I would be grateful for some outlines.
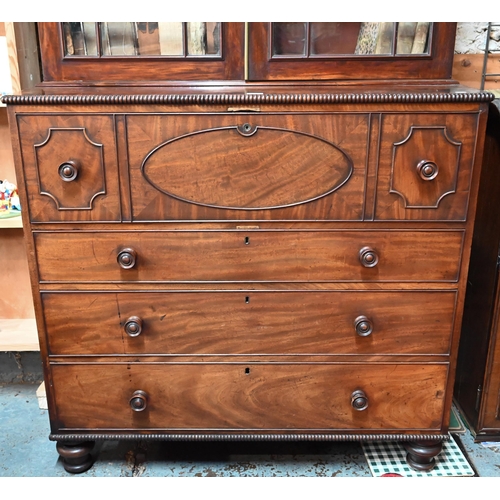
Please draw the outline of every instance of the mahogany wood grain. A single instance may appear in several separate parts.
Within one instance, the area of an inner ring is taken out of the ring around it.
[[[294,59],[268,60],[265,23],[251,23],[250,77],[264,80],[243,82],[243,24],[225,24],[222,60],[179,62],[155,57],[93,59],[62,57],[57,23],[39,23],[44,80],[33,95],[6,97],[22,204],[29,263],[52,431],[58,441],[94,439],[91,435],[136,438],[188,433],[195,439],[236,433],[260,440],[258,433],[329,437],[397,435],[413,439],[412,456],[434,455],[438,447],[423,446],[418,437],[443,436],[448,428],[481,161],[486,106],[492,95],[461,87],[450,80],[455,23],[435,23],[431,56],[382,58]],[[58,446],[65,460],[87,457],[91,444]],[[257,40],[258,25],[265,28]]]
[[[361,220],[363,216],[368,134],[368,114],[249,114],[234,113],[212,115],[127,115],[128,152],[134,220],[274,220],[279,219],[304,220]],[[249,133],[237,131],[245,126],[249,127]],[[186,176],[194,181],[185,183]],[[269,206],[270,210],[258,210]]]
[[[242,51],[244,42],[244,22],[222,23],[222,57],[212,58],[199,58],[185,59],[149,56],[145,57],[73,57],[63,56],[62,34],[59,23],[42,22],[37,24],[39,36],[41,63],[44,82],[64,82],[68,83],[93,82],[106,82],[115,84],[134,81],[139,84],[144,81],[154,81],[159,83],[171,80],[195,81],[200,79],[200,71],[206,80],[242,80],[244,76]]]
[[[366,282],[389,281],[458,281],[463,237],[463,231],[317,231],[219,231],[83,232],[34,233],[39,275],[41,282],[201,282],[206,281],[225,282],[257,282],[362,281]],[[118,253],[127,248],[136,251],[136,264],[131,269],[123,269],[117,262]],[[370,247],[378,254],[379,262],[374,268],[361,265],[359,254],[364,247]]]
[[[384,57],[379,55],[365,57],[347,56],[325,56],[306,59],[302,57],[291,57],[281,58],[271,57],[271,44],[270,23],[263,23],[251,22],[249,26],[249,37],[251,49],[249,53],[249,64],[250,80],[287,80],[292,81],[309,80],[388,79],[395,80],[399,79],[450,78],[452,69],[452,60],[449,56],[453,51],[456,28],[456,23],[433,23],[434,29],[432,35],[430,56],[420,56],[414,57],[408,56]]]
[[[29,194],[29,207],[32,222],[61,221],[116,221],[120,220],[120,204],[118,183],[116,143],[113,120],[110,116],[96,114],[88,116],[70,114],[57,116],[25,115],[17,115],[25,173],[26,188]],[[77,178],[71,182],[64,181],[58,173],[59,166],[73,160],[79,167]]]
[[[374,290],[362,292],[341,291],[331,292],[258,292],[254,291],[226,292],[101,293],[97,292],[77,293],[42,293],[42,299],[50,352],[54,355],[125,354],[375,354],[448,354],[456,299],[456,292],[387,292]],[[374,327],[369,335],[361,336],[356,332],[355,320],[365,315]],[[128,336],[125,330],[126,321],[135,317],[140,321],[141,331],[137,336]]]
[[[461,115],[453,114],[420,115],[416,114],[382,115],[382,135],[378,176],[377,200],[375,210],[375,219],[380,220],[402,219],[411,220],[465,220],[469,198],[469,187],[474,156],[476,132],[478,116],[474,114]],[[418,170],[419,163],[427,161],[437,165],[436,178],[423,179]]]
[[[491,327],[491,335],[489,343],[488,361],[488,368],[485,372],[483,393],[480,410],[481,430],[482,434],[496,435],[495,440],[500,439],[500,339],[500,325],[499,302],[500,292],[498,284],[497,287],[497,296],[493,321]]]
[[[500,171],[498,167],[500,156],[500,113],[497,100],[490,107],[487,124],[481,181],[479,190],[476,216],[465,299],[463,321],[461,325],[461,336],[457,362],[457,375],[454,390],[455,401],[464,417],[474,431],[476,440],[498,440],[500,436],[500,421],[498,414],[500,373],[498,369],[498,321],[499,307],[498,252],[500,241],[500,212],[497,201],[498,186],[500,182]]]
[[[51,432],[64,429],[172,429],[195,430],[236,429],[250,431],[269,429],[282,430],[342,429],[381,430],[407,429],[422,430],[438,430],[441,424],[447,365],[393,364],[379,364],[375,367],[369,364],[310,365],[292,364],[178,364],[158,365],[139,363],[134,364],[80,365],[54,365],[52,369],[57,407],[57,418]],[[147,408],[137,413],[130,408],[129,400],[137,389],[147,393]],[[351,407],[351,396],[355,390],[364,390],[369,402],[367,410],[357,411]]]
[[[23,237],[23,229],[0,229],[0,254],[2,262],[2,280],[4,292],[0,301],[0,318],[5,319],[25,319],[34,317],[33,301],[31,298],[31,288],[30,284],[26,243]]]

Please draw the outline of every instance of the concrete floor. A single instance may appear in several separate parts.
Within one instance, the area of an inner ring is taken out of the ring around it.
[[[95,450],[96,462],[88,472],[75,476],[66,473],[58,457],[54,443],[48,440],[49,430],[48,411],[39,409],[36,395],[37,384],[0,384],[0,477],[187,477],[349,477],[353,478],[372,477],[360,443],[213,443],[176,443],[133,441],[106,441],[97,445]],[[468,431],[458,436],[469,461],[480,477],[500,477],[500,446],[491,448],[475,442]]]

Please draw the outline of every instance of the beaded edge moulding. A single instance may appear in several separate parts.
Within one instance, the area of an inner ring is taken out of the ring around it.
[[[379,94],[375,93],[329,94],[260,94],[256,95],[238,94],[181,94],[115,95],[6,95],[1,98],[2,102],[9,105],[94,104],[196,104],[200,105],[225,104],[307,104],[352,103],[424,103],[489,102],[495,99],[494,94],[489,92],[458,92],[456,93],[387,93]]]
[[[136,439],[147,440],[184,441],[304,441],[391,441],[442,440],[446,441],[452,438],[447,434],[425,434],[421,435],[415,434],[299,434],[243,434],[239,433],[231,434],[181,434],[155,433],[149,434],[129,433],[117,431],[115,433],[89,434],[82,433],[64,434],[50,434],[49,439],[53,441],[104,440],[132,440]]]

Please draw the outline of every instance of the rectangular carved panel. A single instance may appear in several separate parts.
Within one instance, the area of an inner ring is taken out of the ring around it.
[[[128,151],[134,220],[303,220],[361,220],[363,216],[364,190],[368,133],[368,115],[326,114],[297,115],[247,114],[230,113],[215,115],[135,115],[127,117]]]
[[[475,138],[477,115],[439,114],[403,114],[399,115],[383,115],[379,161],[377,195],[375,218],[379,220],[405,219],[410,220],[465,220],[467,212],[469,196],[469,186],[474,158]]]
[[[120,206],[115,134],[112,117],[104,115],[81,116],[75,115],[46,116],[41,115],[18,115],[18,121],[29,202],[30,218],[34,222],[67,221],[120,221]]]

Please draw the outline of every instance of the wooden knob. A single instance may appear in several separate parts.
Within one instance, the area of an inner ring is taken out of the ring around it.
[[[365,337],[370,335],[373,331],[373,323],[368,317],[364,316],[359,316],[355,319],[354,324],[356,332],[359,336]]]
[[[359,257],[361,264],[365,267],[369,268],[374,267],[378,264],[379,258],[376,252],[372,248],[368,247],[363,247],[359,252]]]
[[[439,173],[439,169],[436,163],[426,160],[422,160],[417,166],[417,171],[420,176],[423,180],[429,181],[435,179]]]
[[[131,337],[135,337],[139,336],[142,332],[142,319],[136,316],[130,316],[126,321],[124,325],[124,329],[127,334]]]
[[[78,175],[79,170],[79,166],[78,162],[70,160],[61,164],[58,169],[58,172],[62,180],[66,182],[70,182],[76,179]]]
[[[125,248],[119,252],[118,257],[117,255],[117,260],[120,266],[124,269],[130,269],[134,267],[136,263],[136,259],[137,255],[136,251],[130,248]]]
[[[360,411],[366,410],[368,407],[368,399],[364,391],[360,390],[357,390],[352,393],[351,398],[351,405],[355,410]]]
[[[141,390],[136,390],[133,394],[129,401],[130,406],[132,410],[138,412],[143,411],[147,408],[148,397],[147,393]]]

